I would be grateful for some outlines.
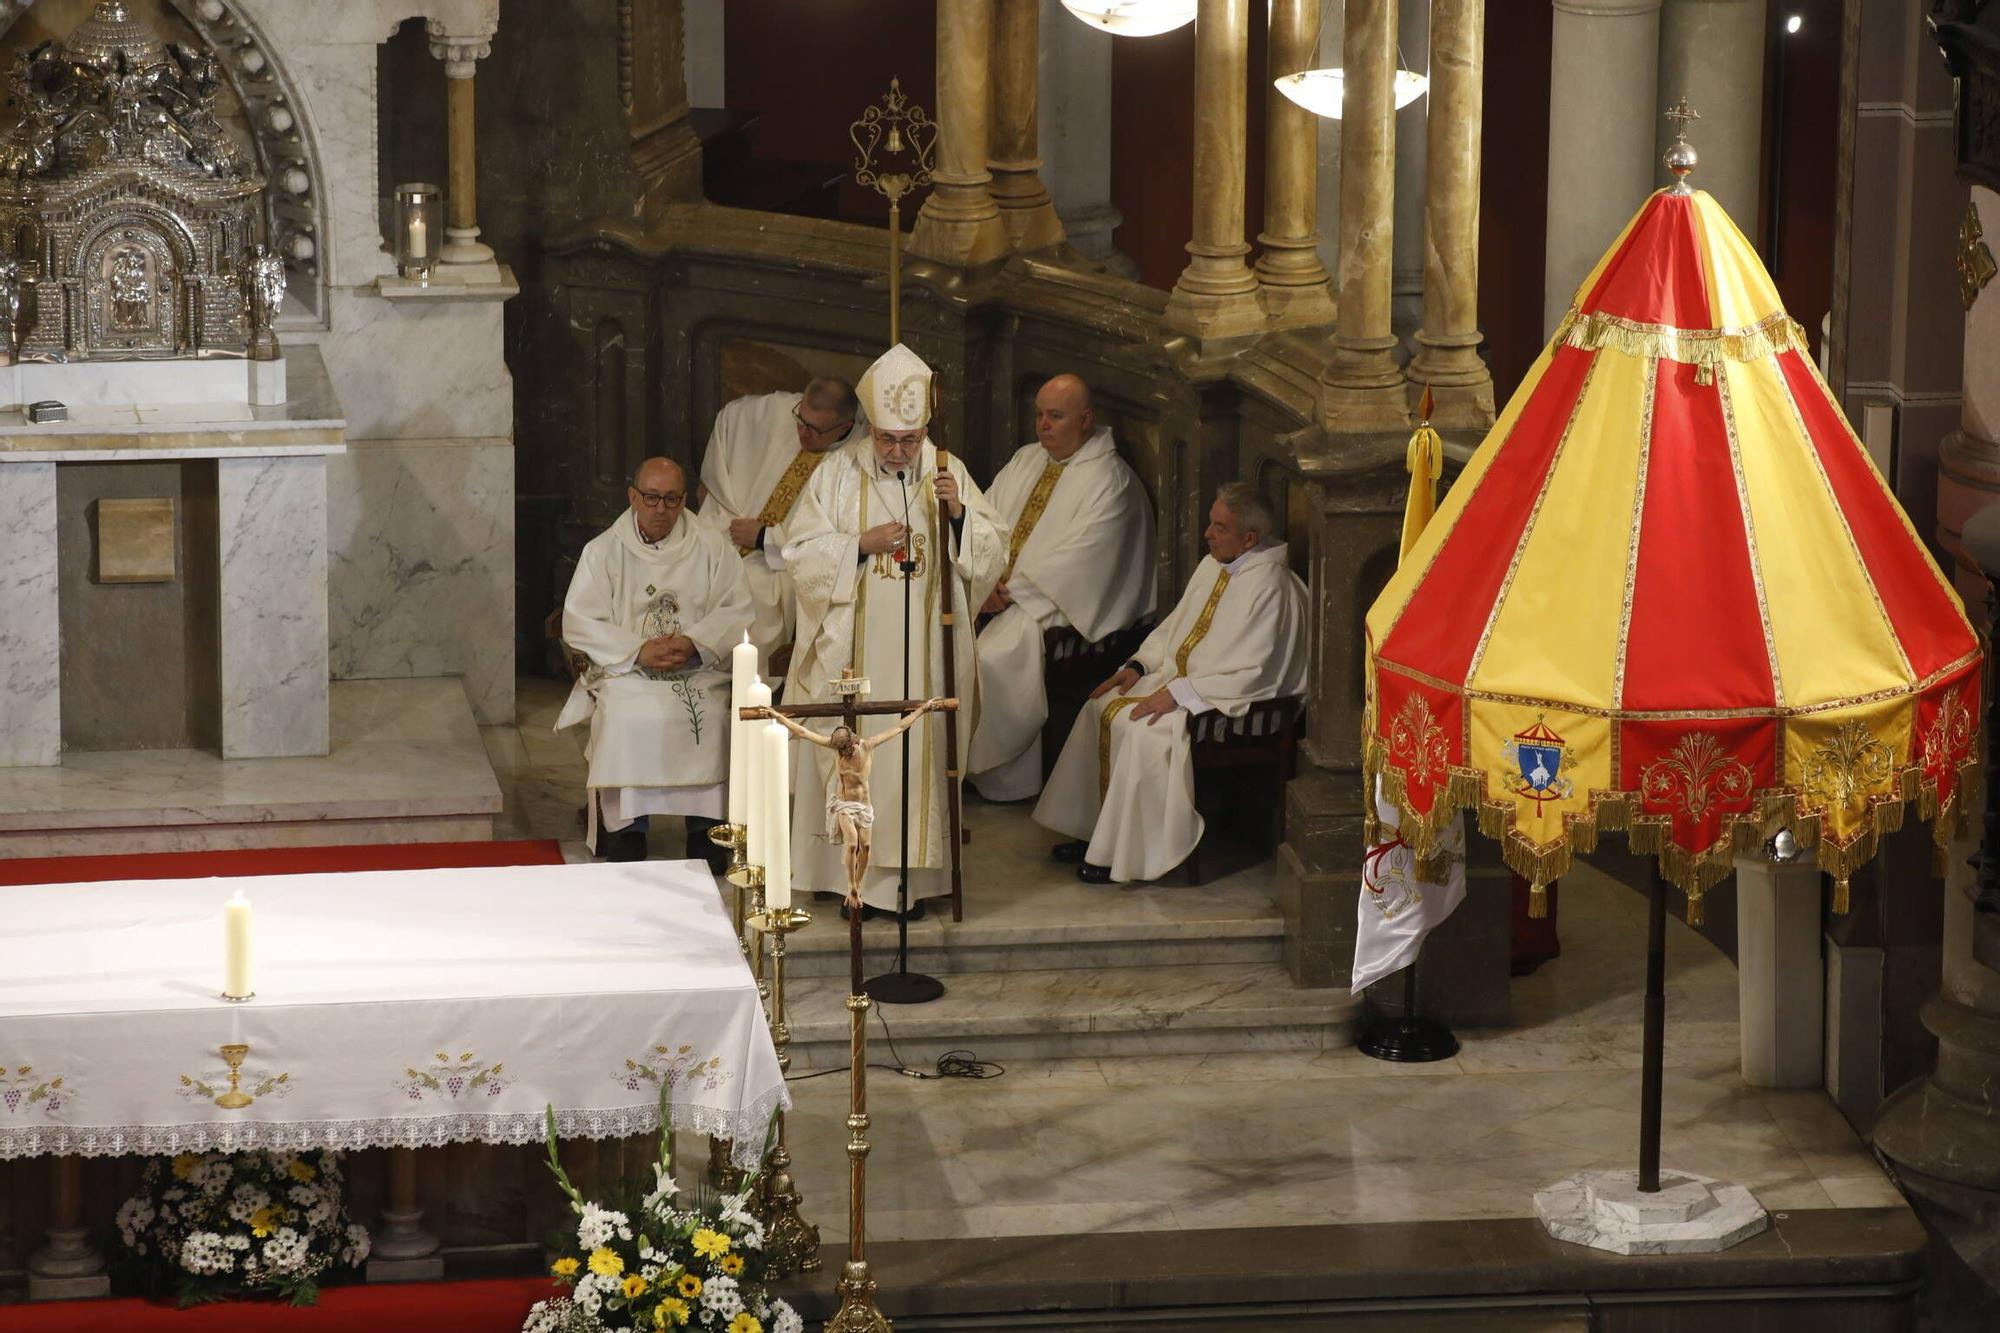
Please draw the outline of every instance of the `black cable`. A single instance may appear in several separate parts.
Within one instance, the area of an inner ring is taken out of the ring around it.
[[[942,1053],[931,1070],[915,1068],[903,1061],[896,1047],[881,1007],[875,1005],[875,1011],[895,1064],[868,1063],[869,1069],[893,1073],[923,1081],[951,1078],[982,1080],[997,1078],[1005,1074],[1005,1066],[993,1061],[981,1061],[970,1049],[956,1048]],[[787,1084],[850,1071],[851,1064],[786,1077]]]

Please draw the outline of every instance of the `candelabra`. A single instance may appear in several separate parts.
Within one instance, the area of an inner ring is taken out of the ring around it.
[[[766,1253],[773,1276],[817,1272],[821,1266],[818,1228],[806,1222],[798,1210],[803,1198],[795,1188],[790,1173],[791,1160],[785,1138],[785,1118],[782,1111],[777,1115],[773,1142],[758,1182],[759,1207],[755,1209],[766,1227]],[[788,936],[811,922],[809,914],[789,907],[763,909],[750,918],[750,925],[770,942],[771,1031],[781,1073],[789,1071],[789,1029],[785,1008],[785,962]]]

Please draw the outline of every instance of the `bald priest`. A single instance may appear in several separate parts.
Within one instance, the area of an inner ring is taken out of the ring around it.
[[[871,432],[816,469],[793,515],[784,557],[793,572],[798,601],[797,639],[785,690],[788,702],[828,702],[844,668],[868,679],[875,699],[961,696],[960,746],[976,725],[972,615],[999,579],[1006,557],[1007,529],[958,459],[946,460],[927,435],[932,413],[932,372],[910,349],[898,343],[871,366],[858,387]],[[949,893],[949,824],[943,724],[932,714],[910,730],[908,867],[912,916],[921,913],[923,899]],[[792,840],[795,888],[844,893],[848,885],[841,849],[826,822],[833,758],[822,746],[809,748],[798,776]],[[869,912],[895,909],[902,858],[903,769],[900,746],[877,753],[870,782],[874,805],[870,865],[861,893]],[[949,542],[953,623],[944,623],[946,588],[938,553]],[[945,678],[943,648],[944,633],[954,634],[958,682]],[[863,735],[873,735],[896,723],[894,716],[861,718]]]
[[[1072,839],[1053,848],[1055,859],[1078,863],[1078,877],[1093,884],[1157,879],[1181,863],[1198,845],[1205,825],[1197,812],[1188,730],[1190,717],[1210,710],[1241,717],[1254,702],[1303,694],[1307,678],[1306,587],[1288,567],[1288,546],[1274,539],[1274,513],[1253,486],[1234,482],[1219,491],[1204,534],[1210,553],[1199,563],[1179,603],[1116,674],[1098,686],[1079,715],[1033,816],[1037,822]]]
[[[832,376],[810,380],[803,392],[777,392],[740,398],[726,405],[716,417],[701,470],[699,522],[725,534],[741,556],[753,608],[750,638],[759,650],[761,675],[775,679],[773,660],[792,640],[795,621],[793,585],[782,555],[791,513],[814,471],[841,446],[860,437],[857,400],[851,384]]]
[[[706,828],[726,816],[730,686],[726,654],[751,623],[751,602],[738,554],[723,534],[684,519],[688,485],[681,466],[663,457],[642,462],[628,489],[628,509],[584,547],[567,593],[562,621],[564,642],[589,658],[555,726],[558,730],[588,719],[588,844],[597,852],[601,829],[612,836],[605,854],[612,860],[643,860],[647,818],[655,813],[685,816],[689,858],[709,856]]]
[[[1118,454],[1110,427],[1096,425],[1089,388],[1081,378],[1065,373],[1045,382],[1034,400],[1037,441],[1020,449],[996,477],[988,496],[1011,528],[1008,566],[982,609],[991,615],[977,636],[981,718],[967,757],[971,780],[983,797],[996,801],[1026,800],[1042,788],[1040,733],[1049,713],[1044,677],[1043,635],[1050,628],[1069,626],[1092,643],[1154,611],[1153,508],[1134,471]]]

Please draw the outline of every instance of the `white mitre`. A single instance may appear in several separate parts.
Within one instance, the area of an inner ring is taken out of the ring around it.
[[[857,395],[874,429],[896,431],[916,430],[925,427],[931,415],[933,371],[904,344],[898,343],[876,360],[863,375],[857,388]]]

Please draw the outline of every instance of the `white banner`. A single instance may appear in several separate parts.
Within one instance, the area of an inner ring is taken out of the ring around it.
[[[1465,895],[1465,835],[1463,814],[1454,818],[1439,841],[1439,849],[1451,858],[1444,883],[1419,881],[1414,851],[1399,837],[1399,814],[1395,806],[1382,798],[1379,779],[1375,793],[1381,839],[1364,856],[1362,891],[1358,901],[1357,935],[1351,990],[1357,994],[1375,981],[1414,961],[1426,934],[1455,910]]]

